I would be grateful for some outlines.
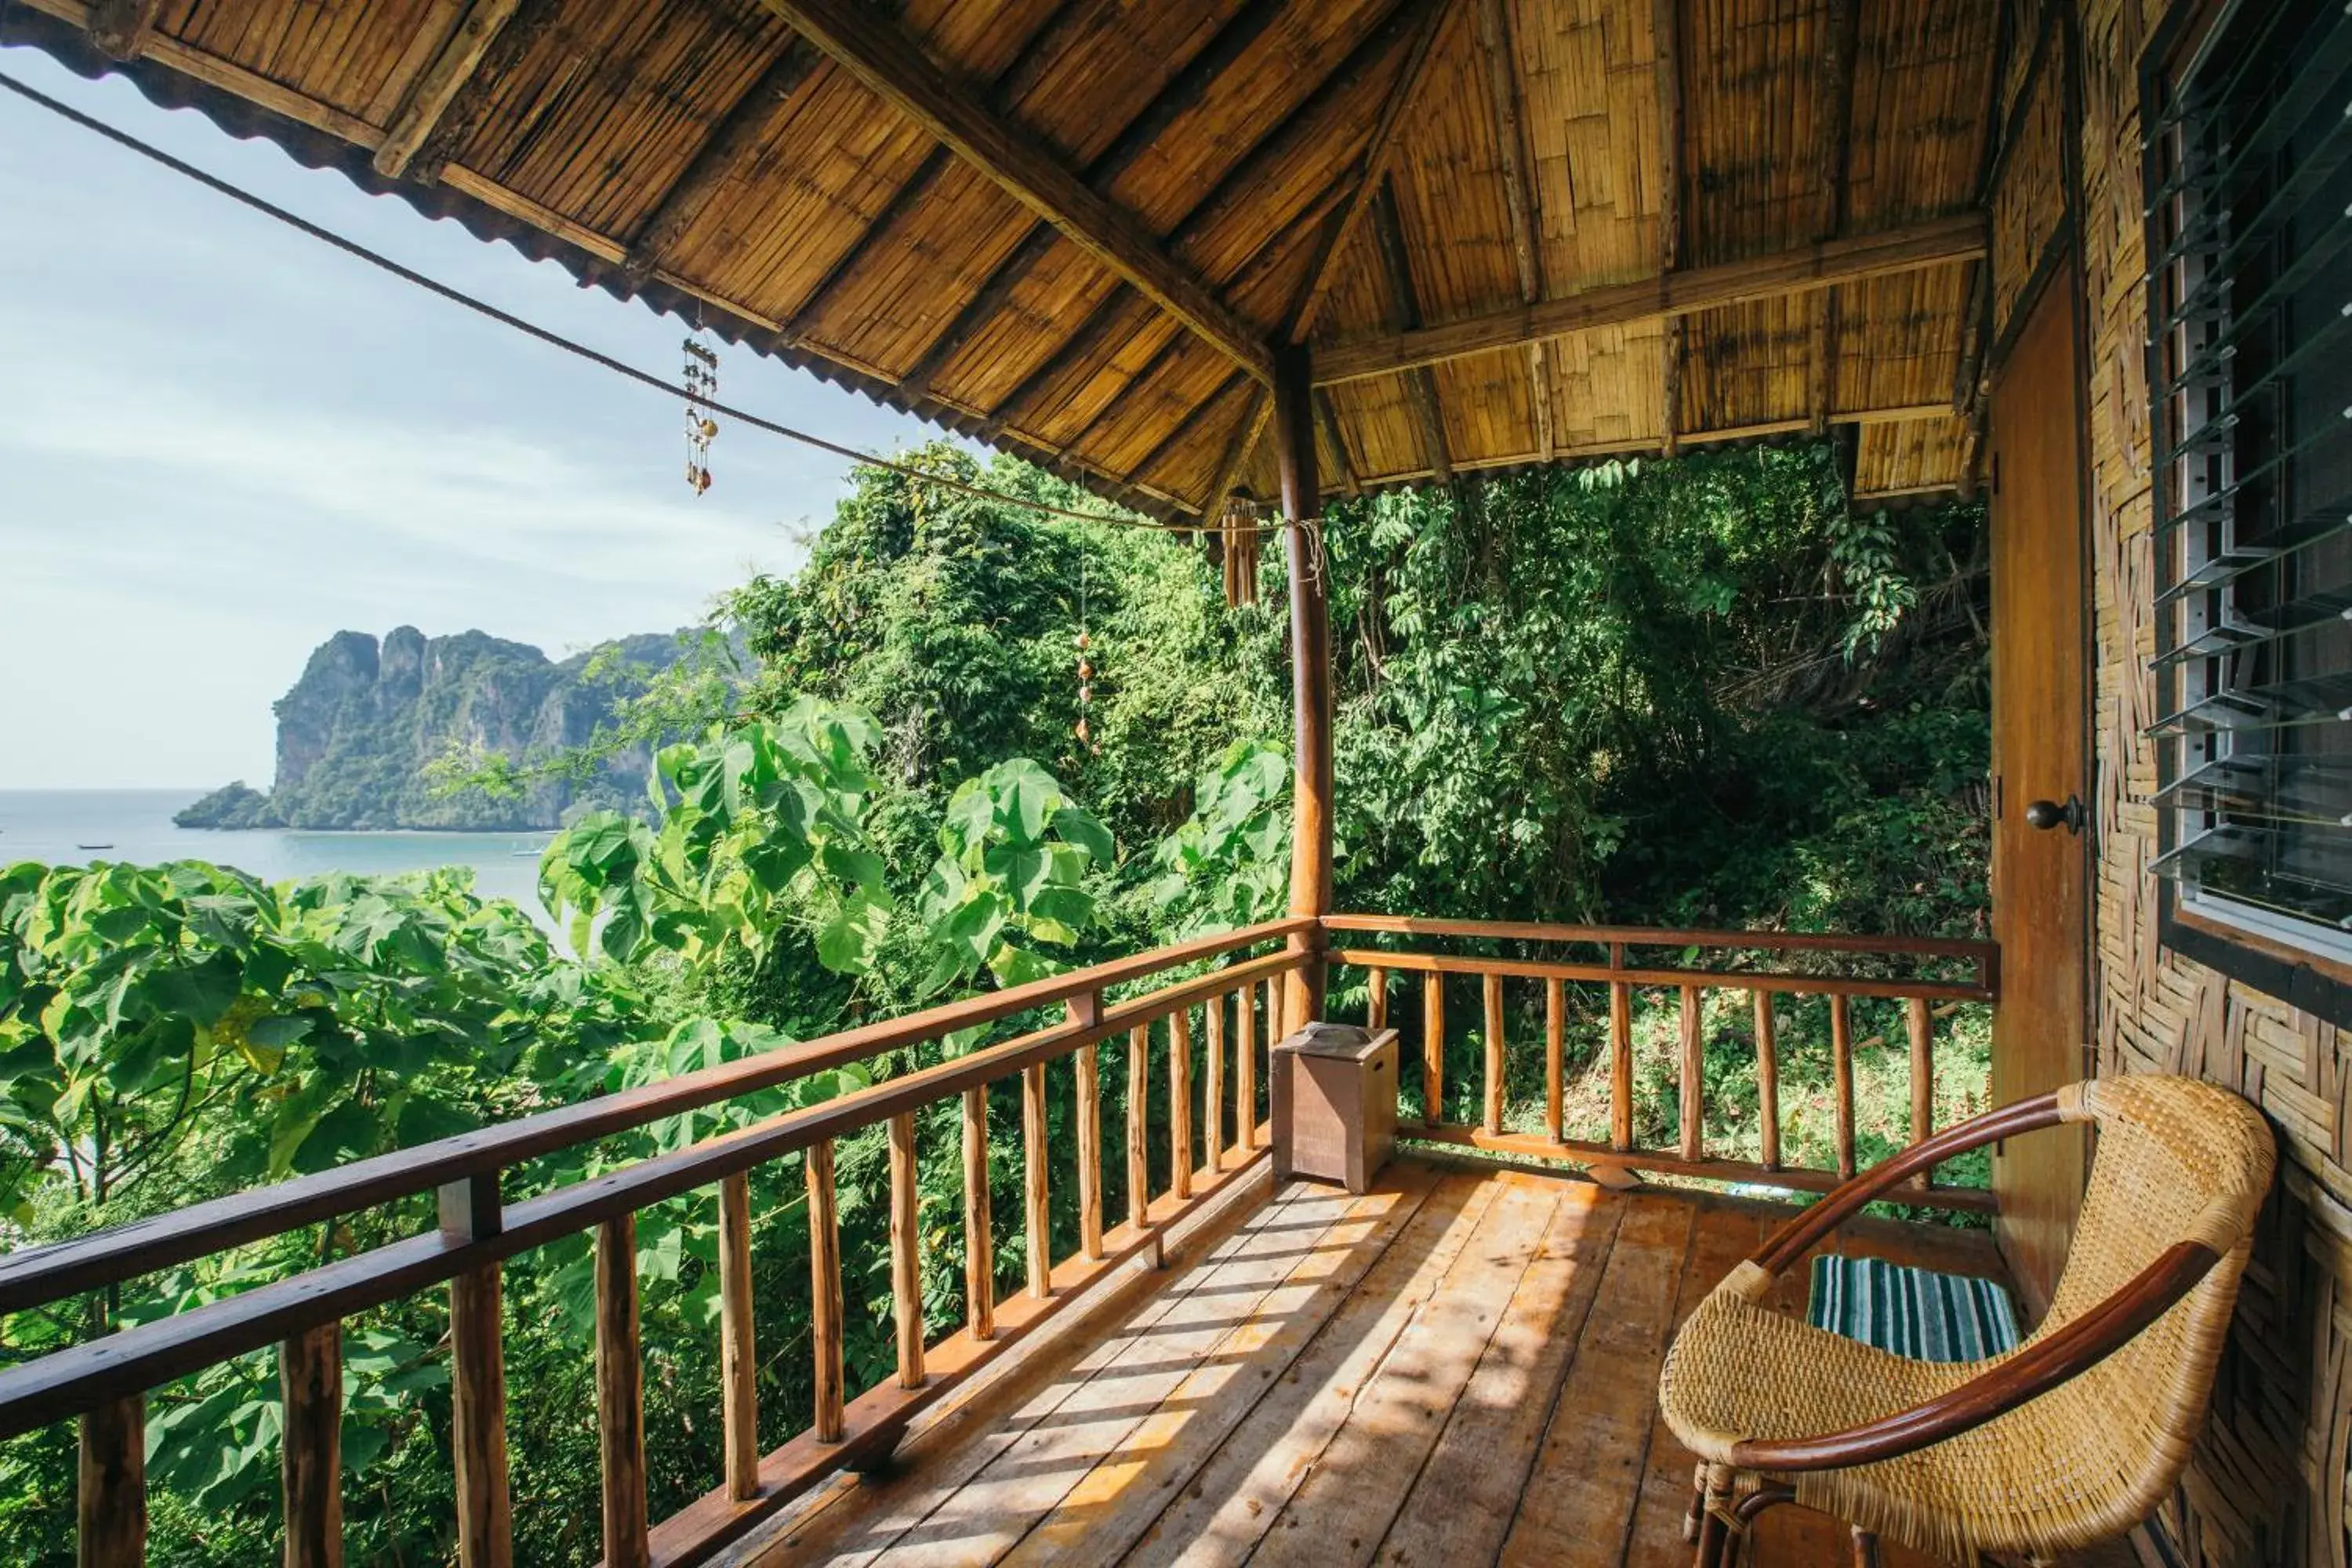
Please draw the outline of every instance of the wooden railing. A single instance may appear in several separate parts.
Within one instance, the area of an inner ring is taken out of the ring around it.
[[[1811,1191],[1828,1191],[1856,1170],[1854,1056],[1850,1004],[1856,997],[1901,999],[1909,1050],[1910,1142],[1924,1142],[1935,1130],[1935,1008],[1993,1001],[1998,986],[1997,950],[1990,943],[1927,938],[1853,938],[1801,933],[1692,931],[1334,914],[1321,922],[1334,942],[1328,961],[1366,972],[1370,1025],[1388,1023],[1391,983],[1406,973],[1421,975],[1421,1120],[1400,1121],[1403,1136],[1467,1144],[1487,1151]],[[1790,1165],[1782,1160],[1781,1062],[1775,999],[1798,994],[1828,999],[1835,1169]],[[1759,1100],[1759,1151],[1752,1161],[1709,1150],[1706,1132],[1704,1001],[1706,992],[1744,992],[1750,999]],[[1638,1146],[1633,1010],[1636,991],[1670,990],[1678,999],[1676,1144],[1671,1150]],[[1610,1125],[1607,1141],[1564,1136],[1569,985],[1607,986]],[[1506,981],[1541,983],[1545,1017],[1543,1129],[1538,1134],[1504,1127],[1509,1049]],[[1445,1121],[1445,988],[1448,976],[1475,976],[1481,984],[1481,1116],[1475,1125]],[[1966,970],[1967,978],[1866,976],[1784,968],[1689,967],[1644,961],[1641,955],[1664,948],[1747,954],[1802,955],[1811,963],[1860,958]],[[1990,1210],[1992,1195],[1983,1189],[1937,1184],[1930,1172],[1904,1194],[1906,1200],[1954,1209]],[[1595,950],[1596,959],[1500,957],[1417,951],[1442,942]],[[1337,933],[1368,933],[1394,945],[1349,947]]]
[[[79,1416],[81,1561],[89,1568],[141,1563],[145,1541],[144,1403],[151,1389],[275,1343],[280,1357],[287,1564],[312,1568],[341,1563],[341,1329],[344,1320],[431,1288],[448,1286],[458,1561],[467,1568],[502,1568],[512,1561],[500,1297],[504,1260],[584,1231],[593,1233],[595,1377],[605,1564],[622,1568],[698,1563],[833,1470],[887,1456],[912,1417],[1058,1312],[1079,1290],[1132,1259],[1156,1257],[1171,1225],[1269,1167],[1258,1084],[1284,979],[1312,960],[1304,948],[1245,956],[1316,929],[1297,919],[1209,938],[968,1000],[0,1259],[0,1312],[53,1301],[428,1191],[438,1193],[438,1228],[189,1311],[110,1334],[0,1373],[0,1438]],[[718,1215],[723,1471],[713,1489],[663,1522],[648,1518],[634,1216],[650,1205],[710,1188]],[[1062,1022],[845,1096],[513,1203],[502,1201],[500,1174],[530,1160],[824,1070],[1058,1004]],[[749,1173],[794,1153],[804,1157],[815,1415],[811,1427],[764,1456],[758,1449]],[[835,1141],[875,1125],[887,1127],[895,1377],[855,1394],[845,1386],[844,1301],[834,1161]],[[919,1285],[917,1112],[961,1101],[968,1321],[935,1342],[927,1334]],[[988,1086],[1018,1078],[1023,1103],[1025,1289],[998,1300],[988,1175]],[[1078,1248],[1055,1259],[1047,1194],[1047,1074],[1066,1063],[1076,1078]],[[1127,1214],[1107,1227],[1101,1167],[1099,1047],[1125,1043]],[[1169,1033],[1169,1190],[1151,1195],[1146,1113],[1150,1030]],[[1220,960],[1221,965],[1124,1001],[1113,990]],[[1205,1083],[1194,1085],[1194,1010],[1204,1023]]]

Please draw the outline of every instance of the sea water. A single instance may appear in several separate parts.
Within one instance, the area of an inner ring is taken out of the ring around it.
[[[536,892],[538,856],[552,836],[546,832],[211,830],[179,828],[171,817],[207,792],[201,789],[0,791],[0,866],[31,859],[58,865],[123,860],[144,865],[192,858],[235,867],[269,882],[333,872],[387,873],[457,865],[473,867],[478,893],[512,900],[544,921]]]

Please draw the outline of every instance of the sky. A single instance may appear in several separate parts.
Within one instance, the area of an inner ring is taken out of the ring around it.
[[[488,631],[562,656],[612,637],[695,624],[717,593],[756,572],[790,572],[845,491],[843,460],[750,429],[722,430],[711,448],[712,489],[698,499],[686,487],[680,404],[410,286],[5,91],[0,91],[0,788],[266,786],[272,770],[275,701],[318,644],[338,630]],[[568,273],[290,160],[268,142],[235,141],[195,112],[158,110],[121,78],[89,83],[28,48],[0,47],[0,71],[417,270],[675,382],[685,324],[577,285]],[[773,362],[719,344],[721,399],[873,452],[936,438],[938,431]]]

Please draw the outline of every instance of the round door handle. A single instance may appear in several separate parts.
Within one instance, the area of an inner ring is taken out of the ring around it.
[[[2024,815],[2028,826],[2038,830],[2051,830],[2063,824],[2070,835],[2080,835],[2086,819],[2085,808],[2077,795],[2071,794],[2063,804],[2046,799],[2034,800],[2026,805]]]

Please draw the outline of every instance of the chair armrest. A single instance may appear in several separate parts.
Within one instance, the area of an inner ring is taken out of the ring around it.
[[[1780,1440],[1742,1439],[1732,1445],[1729,1462],[1741,1469],[1774,1473],[1843,1468],[1898,1458],[1978,1427],[2084,1373],[2128,1342],[2197,1286],[2221,1257],[2205,1243],[2186,1241],[2174,1245],[2147,1268],[2097,1306],[1959,1386],[1931,1401],[1842,1432],[1811,1437]]]
[[[1776,1277],[1806,1254],[1853,1213],[1916,1173],[1952,1157],[2004,1138],[2054,1126],[2065,1119],[2059,1093],[2053,1092],[1994,1110],[1935,1135],[1845,1182],[1777,1232],[1748,1260]]]

